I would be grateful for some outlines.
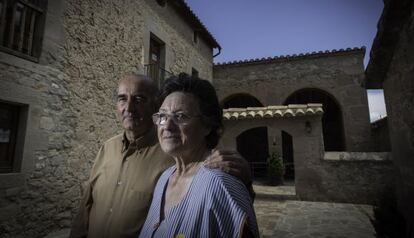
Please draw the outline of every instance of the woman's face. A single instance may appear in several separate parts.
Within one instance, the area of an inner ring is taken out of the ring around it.
[[[174,92],[166,97],[160,108],[159,112],[165,119],[161,125],[158,125],[158,138],[163,151],[172,156],[191,156],[198,151],[206,148],[206,144],[205,137],[210,133],[210,128],[208,128],[202,123],[200,111],[198,103],[198,99],[189,93],[181,92]]]

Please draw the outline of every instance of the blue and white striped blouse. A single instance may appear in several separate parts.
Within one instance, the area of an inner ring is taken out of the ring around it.
[[[258,229],[254,210],[246,187],[238,180],[234,177],[219,170],[213,170],[201,167],[194,177],[187,193],[179,203],[166,212],[164,220],[160,221],[162,196],[168,184],[168,180],[175,170],[175,166],[172,166],[163,173],[159,179],[155,188],[152,203],[146,220],[139,237],[145,238],[152,237],[160,237],[164,238],[175,237],[181,238],[188,237],[241,237],[244,225],[246,224],[254,236],[258,237]]]

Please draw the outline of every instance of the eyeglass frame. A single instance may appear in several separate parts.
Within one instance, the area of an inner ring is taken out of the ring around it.
[[[165,126],[165,125],[168,120],[168,118],[172,118],[171,119],[174,123],[175,124],[179,126],[184,126],[189,124],[190,120],[194,118],[203,117],[202,115],[188,115],[185,113],[179,112],[175,113],[157,112],[152,115],[152,119],[154,124],[158,126]],[[182,122],[178,121],[177,116],[178,115],[182,115],[187,117],[186,121],[184,122]],[[162,114],[166,115],[166,119],[163,124],[162,122],[161,124],[161,116],[159,115],[164,115]]]

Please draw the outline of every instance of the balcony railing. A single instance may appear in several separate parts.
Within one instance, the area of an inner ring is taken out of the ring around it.
[[[172,73],[159,66],[159,64],[146,64],[148,65],[144,65],[146,75],[150,77],[151,79],[155,81],[159,88],[163,85],[164,81],[173,75]]]

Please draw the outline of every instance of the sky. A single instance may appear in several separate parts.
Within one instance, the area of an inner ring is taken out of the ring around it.
[[[288,55],[353,47],[366,47],[366,54],[364,60],[364,68],[368,64],[371,46],[377,30],[377,23],[383,10],[383,0],[377,0],[185,0],[190,7],[222,47],[221,53],[214,59],[215,63],[258,58]],[[386,113],[382,90],[369,90],[368,94],[371,122],[384,117]]]

